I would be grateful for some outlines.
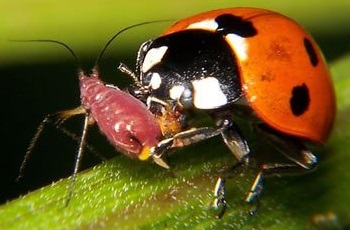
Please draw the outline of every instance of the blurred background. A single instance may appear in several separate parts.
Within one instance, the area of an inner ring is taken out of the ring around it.
[[[38,142],[25,170],[23,179],[19,183],[15,182],[21,162],[31,139],[40,122],[47,114],[80,106],[78,82],[74,60],[64,47],[48,43],[27,43],[9,42],[8,39],[54,39],[64,42],[70,46],[78,56],[84,69],[88,72],[93,66],[95,60],[104,44],[119,30],[133,24],[155,20],[172,19],[177,20],[199,12],[219,8],[241,6],[252,6],[277,11],[294,19],[306,28],[315,38],[330,64],[350,52],[350,18],[349,14],[350,4],[348,0],[321,1],[317,0],[299,1],[238,0],[194,1],[183,0],[171,1],[152,0],[144,1],[98,1],[94,0],[74,1],[48,1],[40,0],[22,1],[16,0],[10,1],[0,0],[0,99],[3,106],[0,115],[1,144],[0,165],[0,204],[66,176],[72,173],[77,147],[77,143],[51,126],[46,129]],[[130,83],[130,79],[117,71],[118,62],[124,62],[133,69],[138,48],[142,42],[158,35],[172,23],[158,23],[132,29],[118,37],[109,48],[99,64],[103,81],[122,87]],[[90,132],[88,142],[104,155],[108,157],[118,154],[99,134],[95,127]],[[87,151],[83,160],[83,170],[98,163],[100,159]],[[67,122],[67,127],[78,135],[81,131],[82,119],[77,118]]]

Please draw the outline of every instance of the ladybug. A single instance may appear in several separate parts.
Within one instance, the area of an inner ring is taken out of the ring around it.
[[[180,114],[181,120],[177,124],[181,124],[180,130],[187,130],[192,120],[197,118],[199,112],[206,112],[213,118],[215,129],[207,127],[195,127],[186,138],[189,145],[221,134],[225,144],[238,161],[229,172],[220,176],[215,187],[215,197],[214,206],[221,210],[217,217],[221,218],[226,209],[225,192],[225,178],[243,168],[253,167],[252,160],[252,152],[247,141],[242,135],[236,122],[237,118],[243,118],[252,124],[258,135],[262,135],[280,152],[288,159],[289,163],[263,163],[259,168],[255,181],[244,200],[255,205],[262,191],[263,177],[293,172],[304,172],[313,169],[317,163],[317,159],[307,147],[305,143],[324,144],[332,130],[336,107],[334,90],[329,70],[320,50],[310,34],[290,18],[275,12],[254,8],[229,8],[206,12],[178,21],[165,31],[160,37],[147,41],[141,45],[138,54],[135,73],[121,63],[119,70],[132,76],[136,82],[127,91],[146,103],[151,111],[157,116],[165,111],[177,111],[170,114]],[[159,148],[153,151],[159,156],[163,153]],[[164,153],[169,149],[163,147]]]

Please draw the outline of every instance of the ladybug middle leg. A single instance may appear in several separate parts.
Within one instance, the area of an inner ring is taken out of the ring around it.
[[[233,117],[228,116],[228,117],[217,119],[215,120],[219,121],[217,125],[222,128],[221,135],[226,145],[234,155],[238,161],[237,163],[232,166],[229,170],[224,173],[218,178],[214,191],[215,201],[214,199],[213,205],[216,209],[220,210],[216,217],[217,218],[221,218],[224,214],[226,210],[225,184],[226,178],[236,175],[246,167],[250,167],[251,163],[250,156],[250,150],[248,145],[246,141],[241,134],[240,130],[236,124],[233,120]]]

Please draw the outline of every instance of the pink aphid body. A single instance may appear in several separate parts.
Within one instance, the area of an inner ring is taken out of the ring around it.
[[[76,108],[49,114],[45,117],[38,127],[28,147],[19,171],[19,175],[17,179],[21,178],[26,165],[35,145],[47,124],[53,123],[59,129],[79,142],[78,150],[71,182],[66,202],[66,207],[72,196],[74,186],[77,176],[85,147],[91,147],[86,144],[87,132],[90,125],[94,123],[98,126],[101,132],[118,151],[131,158],[137,158],[141,160],[153,159],[155,163],[165,168],[170,168],[161,158],[162,152],[158,152],[157,149],[166,150],[172,146],[172,139],[166,139],[165,142],[162,130],[156,116],[150,112],[144,103],[130,94],[121,90],[115,86],[106,84],[99,78],[99,74],[97,70],[98,63],[109,45],[117,35],[133,27],[147,23],[143,23],[128,27],[120,31],[111,38],[104,47],[98,57],[91,74],[87,75],[80,69],[78,60],[72,49],[67,45],[62,42],[54,40],[22,40],[25,42],[45,42],[58,44],[66,48],[73,56],[78,66],[81,96],[81,105]],[[63,123],[68,119],[77,115],[84,115],[85,117],[81,136],[77,135],[62,127]],[[172,117],[173,113],[162,115],[162,125],[165,126],[168,120]]]
[[[142,158],[141,154],[145,149],[146,153],[152,147],[156,146],[159,142],[162,136],[161,130],[154,116],[141,101],[129,94],[121,90],[117,86],[107,85],[101,81],[96,70],[88,76],[81,73],[79,77],[80,83],[81,97],[82,105],[86,110],[91,118],[96,122],[101,132],[106,136],[110,143],[127,156],[133,158]]]

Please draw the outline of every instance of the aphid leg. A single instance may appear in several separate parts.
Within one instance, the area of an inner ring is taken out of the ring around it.
[[[260,171],[257,175],[255,180],[245,200],[248,202],[253,203],[258,200],[260,195],[263,188],[263,178],[267,176],[271,176],[283,174],[294,173],[301,173],[306,172],[311,170],[315,167],[317,163],[317,159],[306,147],[299,139],[290,137],[276,132],[263,125],[259,125],[257,128],[258,131],[262,132],[269,142],[281,153],[291,161],[288,163],[273,163],[263,164]]]
[[[65,206],[69,206],[68,205],[73,194],[73,192],[77,176],[78,170],[79,172],[80,164],[82,159],[83,151],[85,144],[87,135],[88,127],[91,123],[91,119],[89,113],[85,112],[85,117],[84,122],[83,129],[80,142],[79,144],[78,151],[76,158],[74,169],[72,176],[70,185],[66,201]]]
[[[222,119],[220,126],[222,131],[221,132],[222,137],[225,143],[237,159],[239,161],[227,171],[220,175],[217,181],[214,191],[215,200],[213,205],[215,208],[220,210],[216,217],[217,218],[221,218],[224,214],[226,209],[225,190],[225,179],[232,176],[237,175],[240,170],[244,167],[249,167],[250,163],[250,150],[248,144],[242,136],[237,125],[233,121],[232,119],[226,119]]]
[[[78,143],[80,143],[81,139],[81,136],[77,134],[72,132],[61,126],[60,126],[56,128],[58,128],[58,129],[73,140],[77,142]],[[96,155],[95,156],[99,158],[103,161],[104,161],[108,160],[101,154],[92,146],[87,143],[85,143],[85,147],[92,153]]]
[[[20,167],[18,175],[16,179],[16,181],[18,181],[22,178],[24,170],[29,159],[33,151],[35,145],[37,141],[41,135],[43,130],[47,124],[52,122],[51,118],[53,114],[49,114],[44,118],[38,127],[28,147],[23,160]]]
[[[81,106],[74,109],[59,112],[52,114],[48,114],[42,121],[38,127],[28,147],[21,165],[20,167],[18,176],[16,180],[18,181],[22,178],[24,170],[36,144],[42,133],[47,124],[54,123],[56,127],[60,127],[64,122],[64,121],[73,116],[86,113],[85,109]]]

